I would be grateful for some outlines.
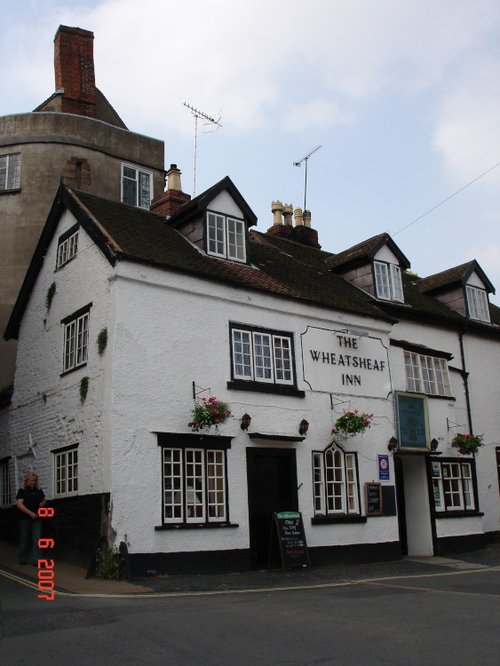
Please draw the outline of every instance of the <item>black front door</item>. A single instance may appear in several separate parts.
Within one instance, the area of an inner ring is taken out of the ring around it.
[[[274,511],[298,511],[296,463],[295,450],[285,449],[247,448],[247,464],[249,503],[250,549],[251,559],[251,565],[256,568],[267,567],[278,567],[280,563],[277,540],[271,537],[274,526],[272,520]]]

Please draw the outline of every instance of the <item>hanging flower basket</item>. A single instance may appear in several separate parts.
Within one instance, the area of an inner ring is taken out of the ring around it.
[[[336,420],[332,433],[333,435],[337,435],[344,438],[351,437],[364,433],[371,425],[374,415],[360,412],[356,409],[346,412]]]
[[[231,413],[227,404],[219,400],[214,395],[209,398],[202,398],[201,402],[196,402],[192,411],[192,420],[187,424],[195,432],[213,427],[218,430],[218,426],[225,422]]]
[[[459,453],[463,455],[476,453],[478,449],[484,444],[483,439],[483,435],[475,435],[468,433],[463,434],[458,434],[452,439],[451,446],[458,449]]]

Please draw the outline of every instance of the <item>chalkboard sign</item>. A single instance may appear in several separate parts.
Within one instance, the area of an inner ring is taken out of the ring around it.
[[[374,483],[365,483],[365,490],[366,510],[367,516],[377,516],[382,515],[383,511],[382,502],[382,492],[380,483],[372,482]]]
[[[305,568],[309,566],[309,557],[301,512],[288,511],[286,512],[275,512],[274,517],[282,564],[283,569]]]

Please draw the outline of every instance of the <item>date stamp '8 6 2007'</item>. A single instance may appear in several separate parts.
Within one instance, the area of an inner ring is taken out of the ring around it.
[[[39,591],[38,598],[53,601],[55,597],[54,589],[55,585],[54,559],[38,559],[37,563],[38,571],[38,589]],[[41,538],[37,540],[39,549],[53,549],[55,545],[54,539],[50,538]],[[50,507],[39,507],[38,514],[39,518],[52,518],[55,514],[55,510]]]

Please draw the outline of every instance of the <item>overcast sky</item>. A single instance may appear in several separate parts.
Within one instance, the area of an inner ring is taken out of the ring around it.
[[[183,173],[183,189],[191,193],[193,185],[193,118],[184,101],[221,120],[222,128],[210,133],[200,120],[198,137],[197,194],[228,174],[258,217],[258,229],[264,231],[272,224],[271,203],[274,199],[302,207],[304,195],[304,166],[292,166],[319,145],[323,146],[308,161],[307,205],[323,248],[335,253],[378,233],[388,231],[421,277],[476,258],[500,293],[500,166],[490,169],[500,162],[500,0],[239,0],[37,0],[0,0],[3,30],[0,45],[0,115],[31,111],[54,91],[53,38],[60,24],[93,30],[96,82],[130,129],[166,141],[166,164],[177,163]],[[414,220],[477,178],[475,182],[408,227]]]

